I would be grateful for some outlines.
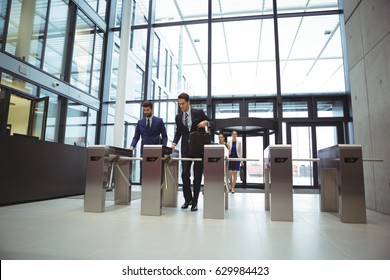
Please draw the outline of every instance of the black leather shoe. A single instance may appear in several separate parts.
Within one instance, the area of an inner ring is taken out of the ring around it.
[[[183,209],[187,209],[189,207],[190,203],[191,202],[186,202],[180,207]]]
[[[198,209],[197,205],[193,205],[191,208],[191,211],[197,211]]]

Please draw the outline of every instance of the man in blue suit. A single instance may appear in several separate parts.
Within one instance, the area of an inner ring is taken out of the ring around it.
[[[203,157],[203,155],[194,155],[189,152],[189,143],[190,133],[196,131],[204,131],[207,125],[211,131],[212,129],[212,123],[203,110],[195,109],[190,106],[190,99],[188,93],[181,93],[178,97],[178,102],[181,112],[176,115],[176,130],[172,146],[173,150],[181,138],[181,157]],[[191,172],[191,168],[193,161],[182,161],[182,171],[183,193],[185,201],[181,208],[186,210],[191,204],[191,211],[198,211],[197,203],[200,190],[203,171],[203,161],[194,161],[194,168],[193,193],[192,195],[190,178]]]
[[[133,139],[131,145],[128,149],[133,150],[136,146],[140,137],[142,137],[141,146],[141,153],[142,155],[143,146],[146,144],[161,144],[166,147],[168,139],[165,126],[163,121],[161,118],[153,116],[153,104],[149,101],[145,101],[143,104],[143,111],[145,118],[138,121]]]

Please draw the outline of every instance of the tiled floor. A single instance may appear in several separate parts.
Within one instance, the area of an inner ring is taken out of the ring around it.
[[[262,259],[275,260],[323,260],[390,259],[390,216],[367,210],[367,224],[349,224],[341,223],[337,213],[323,213],[319,211],[319,194],[294,194],[294,222],[278,222],[270,220],[270,213],[264,210],[264,193],[243,193],[230,194],[229,208],[225,213],[225,219],[203,219],[203,196],[199,200],[199,212],[193,212],[176,208],[163,208],[161,216],[140,216],[140,199],[132,201],[131,205],[114,205],[113,201],[106,201],[106,210],[102,213],[84,213],[82,197],[72,197],[10,206],[0,207],[0,259],[5,260],[62,259],[115,260],[146,259],[181,260],[197,259],[246,260]],[[182,202],[181,192],[179,193],[179,206]]]

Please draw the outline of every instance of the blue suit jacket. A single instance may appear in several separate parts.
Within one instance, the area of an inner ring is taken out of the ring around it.
[[[138,121],[133,139],[131,144],[134,148],[138,142],[140,137],[142,137],[141,146],[141,152],[144,145],[147,144],[161,144],[166,147],[168,138],[163,120],[161,118],[153,116],[151,125],[150,129],[147,129],[146,118],[144,118]],[[162,143],[159,143],[161,134]]]

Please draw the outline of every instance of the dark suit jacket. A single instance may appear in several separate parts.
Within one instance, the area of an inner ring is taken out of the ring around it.
[[[138,142],[140,137],[142,137],[141,146],[141,151],[145,144],[161,144],[166,147],[168,138],[163,120],[161,118],[153,116],[151,126],[149,130],[147,129],[146,118],[139,120],[136,127],[135,134],[132,141],[131,146],[135,147]],[[160,135],[162,139],[162,143],[159,143]]]
[[[195,109],[191,108],[191,113],[192,125],[190,131],[183,123],[183,112],[178,113],[175,120],[176,124],[176,130],[173,142],[177,144],[181,138],[181,156],[189,156],[189,133],[196,131],[204,131],[204,128],[199,130],[197,126],[201,121],[207,120],[209,124],[208,126],[211,134],[213,131],[213,124],[209,118],[206,115],[203,110]]]

